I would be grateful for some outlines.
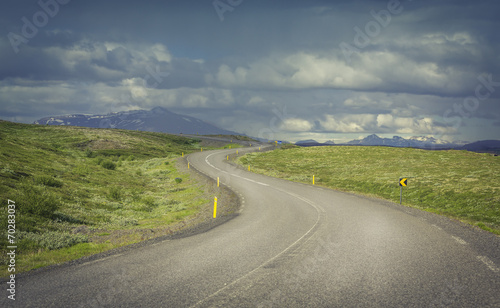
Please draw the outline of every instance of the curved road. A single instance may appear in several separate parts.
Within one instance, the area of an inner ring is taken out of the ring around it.
[[[386,202],[338,192],[314,186],[288,182],[240,170],[226,163],[224,158],[236,150],[221,150],[190,154],[189,159],[192,166],[213,178],[218,177],[240,196],[242,204],[240,215],[226,223],[202,234],[182,239],[164,241],[90,262],[57,268],[53,270],[22,276],[18,280],[15,306],[22,307],[323,307],[500,307],[500,241],[498,237],[439,216]],[[0,303],[6,303],[7,292]]]

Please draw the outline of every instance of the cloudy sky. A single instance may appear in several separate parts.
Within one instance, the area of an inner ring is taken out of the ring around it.
[[[197,117],[224,128],[259,137],[294,141],[304,139],[345,141],[373,134],[388,137],[432,136],[448,140],[500,139],[500,2],[493,0],[477,1],[371,0],[347,1],[307,0],[156,0],[152,1],[40,0],[2,0],[0,13],[0,119],[29,123],[46,116],[79,113],[96,114],[161,106],[176,112]]]

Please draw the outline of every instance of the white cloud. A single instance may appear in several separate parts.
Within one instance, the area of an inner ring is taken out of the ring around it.
[[[258,96],[252,96],[249,100],[247,104],[247,105],[252,106],[259,106],[264,104],[265,102],[265,101],[262,97]]]
[[[321,87],[340,88],[372,88],[381,83],[380,79],[363,70],[357,70],[347,65],[340,59],[335,56],[324,57],[317,55],[300,52],[295,54],[283,55],[275,55],[255,61],[257,62],[249,64],[247,68],[240,66],[233,69],[225,64],[220,66],[215,78],[209,78],[222,86],[227,87],[268,88],[275,88],[300,89]]]
[[[281,126],[280,129],[285,131],[292,132],[306,132],[310,131],[314,127],[313,126],[309,121],[297,118],[288,118],[283,121]]]
[[[343,105],[350,108],[364,108],[369,107],[384,108],[388,108],[393,105],[393,101],[387,98],[375,99],[374,99],[365,94],[361,94],[347,99],[343,102]]]
[[[325,131],[337,132],[344,133],[353,133],[366,132],[371,125],[372,127],[375,117],[376,116],[369,114],[359,114],[357,115],[349,115],[339,116],[327,115],[324,120],[320,121],[321,125]]]
[[[450,134],[457,130],[451,127],[443,126],[438,124],[430,117],[422,117],[418,118],[410,117],[399,117],[392,114],[347,114],[345,115],[327,115],[324,119],[320,121],[322,127],[325,132],[327,131],[339,133],[364,133],[369,134],[376,133],[387,134],[394,133],[406,135],[428,135],[440,133]]]
[[[380,127],[389,127],[393,125],[394,121],[394,117],[390,114],[380,114],[378,115],[377,116],[377,126]]]
[[[455,32],[451,34],[440,32],[436,32],[434,33],[430,33],[422,35],[420,39],[414,40],[412,41],[421,44],[427,45],[446,44],[450,44],[448,43],[463,45],[477,44],[477,40],[470,35],[469,33],[465,32]]]
[[[390,114],[378,114],[377,117],[377,126],[380,128],[389,129],[392,131],[403,134],[422,134],[427,135],[432,133],[435,129],[434,120],[429,117],[418,118],[408,117],[395,117]]]
[[[67,101],[68,97],[71,97],[76,94],[75,89],[65,83],[55,84],[48,84],[34,83],[30,85],[9,85],[4,82],[0,83],[0,101],[9,101],[11,106],[14,107],[19,104],[24,104],[28,103],[37,104],[47,104],[52,105],[61,103]]]
[[[172,60],[172,56],[166,47],[167,46],[165,46],[161,44],[156,44],[152,46],[151,45],[150,49],[158,61],[171,62]]]
[[[151,72],[157,72],[159,67],[162,74],[170,68],[173,58],[165,45],[161,44],[129,44],[110,41],[95,41],[87,39],[81,39],[69,45],[51,45],[29,50],[37,55],[40,60],[33,69],[38,74],[43,74],[43,76],[35,76],[47,80],[56,80],[67,79],[96,82],[119,82],[124,79],[151,75]],[[26,66],[18,65],[18,75],[32,76],[33,72],[24,72],[30,69]],[[14,59],[20,63],[26,62],[30,63],[35,60],[30,57],[23,62],[22,55]],[[2,44],[5,40],[0,39],[0,53],[4,52],[7,47]],[[155,78],[150,78],[151,85],[156,82]],[[201,64],[192,61],[197,67]]]
[[[343,58],[335,51],[325,54],[306,52],[299,52],[287,54],[276,54],[260,59],[248,64],[231,67],[226,64],[220,65],[215,75],[205,78],[210,84],[229,88],[243,88],[252,89],[261,88],[281,90],[286,89],[311,89],[315,88],[348,89],[366,91],[387,91],[397,93],[440,93],[445,95],[462,93],[465,86],[464,75],[474,77],[474,72],[462,67],[448,66],[430,60],[422,61],[411,58],[396,51],[382,51],[370,50],[354,55],[352,66],[347,64]]]

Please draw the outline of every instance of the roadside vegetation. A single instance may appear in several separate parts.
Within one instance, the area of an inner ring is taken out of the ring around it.
[[[166,134],[134,131],[72,127],[29,125],[0,121],[0,277],[8,275],[7,268],[8,199],[16,203],[15,231],[16,259],[16,274],[31,269],[75,259],[150,238],[170,233],[186,225],[186,221],[208,203],[203,188],[186,174],[178,171],[174,164],[182,154],[200,150],[196,140]]]
[[[447,151],[432,151],[409,148],[346,146],[333,146],[331,147],[314,147],[304,148],[290,147],[263,153],[251,153],[239,158],[237,162],[244,166],[251,165],[253,172],[304,183],[312,183],[312,176],[315,175],[315,184],[347,192],[353,192],[399,202],[400,193],[399,178],[404,177],[408,178],[408,186],[403,188],[403,204],[458,219],[500,235],[500,157],[487,154],[453,150]]]

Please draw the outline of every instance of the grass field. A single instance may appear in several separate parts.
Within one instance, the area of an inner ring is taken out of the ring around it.
[[[359,193],[378,197],[399,203],[400,189],[398,182],[400,177],[408,177],[408,186],[403,188],[403,204],[458,219],[500,235],[500,158],[489,154],[481,154],[464,151],[431,151],[407,148],[345,146],[334,146],[332,147],[319,147],[279,149],[264,153],[252,153],[239,158],[238,162],[245,166],[250,165],[254,172],[305,183],[312,183],[312,176],[315,175],[315,184],[344,191]]]
[[[178,171],[174,166],[178,156],[201,150],[197,140],[157,133],[106,129],[29,125],[0,121],[0,276],[7,276],[8,216],[8,199],[16,203],[15,223],[16,263],[16,273],[85,256],[171,232],[169,226],[180,222],[198,212],[202,206],[208,202],[203,189],[186,174]]]

